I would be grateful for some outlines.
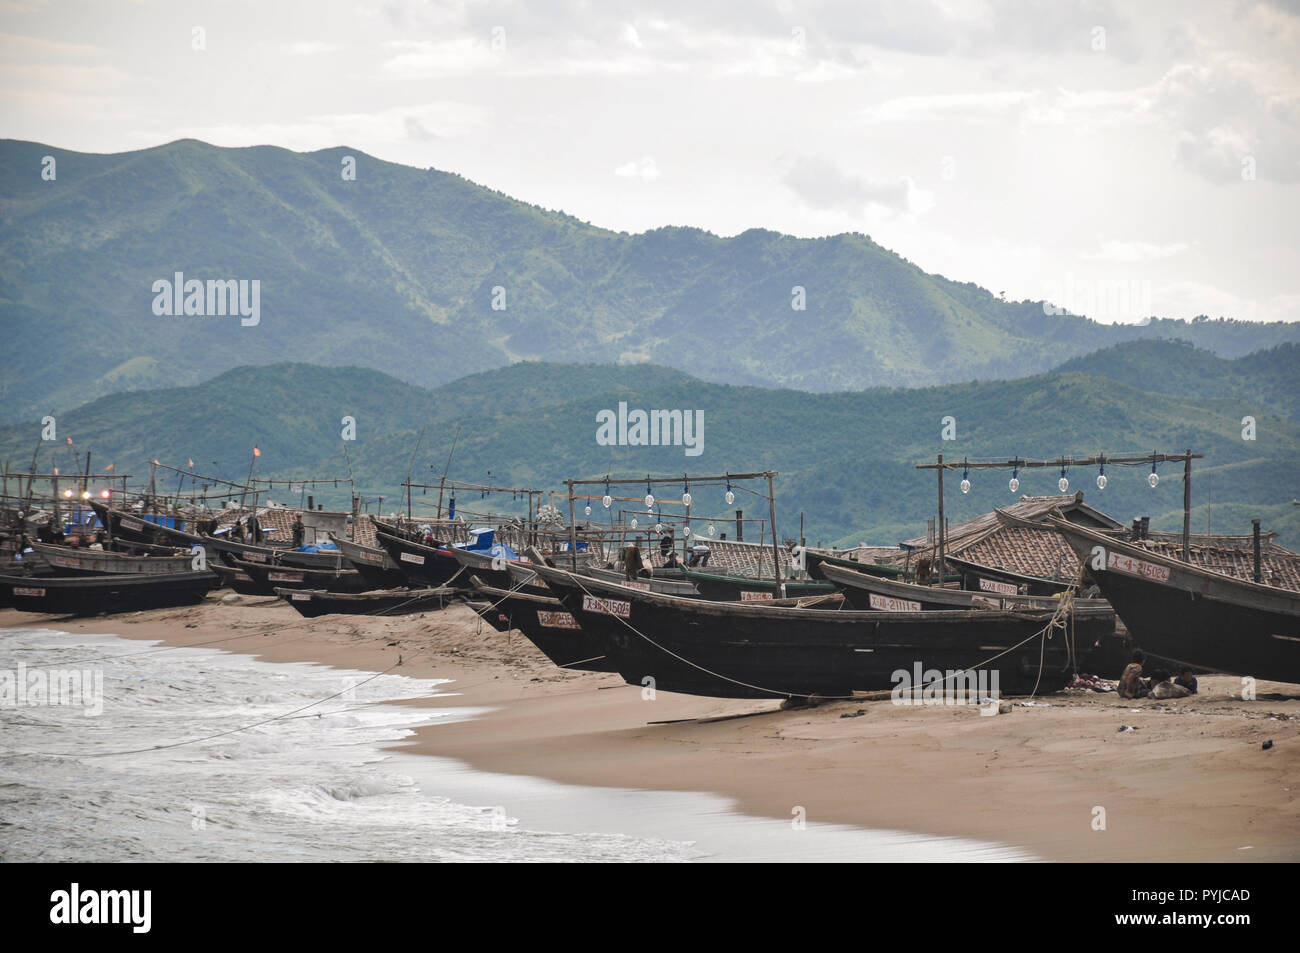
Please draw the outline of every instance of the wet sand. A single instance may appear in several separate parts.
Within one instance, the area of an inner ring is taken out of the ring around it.
[[[588,786],[716,793],[731,800],[736,811],[788,821],[803,815],[808,825],[839,824],[997,842],[1055,861],[1295,861],[1300,853],[1300,686],[1259,682],[1257,701],[1243,701],[1239,677],[1202,677],[1199,695],[1181,700],[1123,702],[1115,694],[1059,693],[990,717],[974,707],[897,706],[888,701],[842,702],[784,712],[775,701],[718,700],[660,692],[652,699],[614,675],[560,671],[517,633],[508,638],[483,623],[465,606],[398,618],[332,616],[306,621],[278,600],[241,597],[236,605],[220,602],[220,593],[196,607],[74,620],[0,609],[0,627],[31,625],[247,653],[272,661],[311,661],[346,668],[455,679],[430,706],[490,708],[476,718],[422,728],[402,750],[459,760],[476,769]]]

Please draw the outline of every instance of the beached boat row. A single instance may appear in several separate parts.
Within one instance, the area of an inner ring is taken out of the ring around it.
[[[498,631],[519,631],[561,668],[618,672],[630,685],[721,697],[838,697],[889,689],[916,663],[949,679],[981,678],[1006,694],[1054,691],[1082,671],[1117,674],[1133,644],[1176,665],[1300,683],[1300,556],[1272,546],[1270,583],[1245,579],[1159,551],[1160,540],[1137,539],[1076,497],[1032,498],[972,523],[945,562],[955,573],[931,574],[918,540],[903,544],[904,559],[877,561],[866,554],[795,549],[773,555],[752,543],[715,543],[722,565],[657,565],[638,549],[607,553],[596,538],[579,543],[576,527],[550,527],[546,549],[539,548],[537,527],[513,527],[509,545],[505,524],[452,533],[452,526],[372,519],[365,542],[333,535],[324,545],[298,546],[244,541],[156,522],[144,513],[95,506],[110,543],[93,549],[26,540],[25,561],[0,574],[0,604],[36,612],[85,615],[193,604],[217,587],[281,598],[306,618],[335,613],[389,615],[436,611],[463,600]],[[742,566],[767,566],[768,576],[725,565],[728,544]],[[1206,538],[1196,551],[1201,560],[1223,541]]]

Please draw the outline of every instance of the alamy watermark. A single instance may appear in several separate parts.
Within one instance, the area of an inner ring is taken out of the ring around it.
[[[1078,278],[1072,274],[1067,274],[1064,283],[1055,282],[1048,285],[1048,293],[1042,305],[1044,313],[1050,316],[1066,314],[1083,315],[1094,319],[1137,320],[1148,318],[1153,315],[1152,284],[1150,280],[1093,280]]]
[[[912,670],[899,669],[890,674],[894,687],[891,693],[891,702],[896,705],[977,705],[986,706],[984,713],[996,714],[1000,697],[999,669],[955,670],[924,669],[921,661],[915,661]]]
[[[20,662],[16,670],[0,670],[0,708],[45,707],[81,707],[83,716],[97,716],[103,713],[103,669],[28,669],[25,663]]]
[[[173,280],[159,279],[152,283],[152,290],[155,295],[152,306],[153,314],[161,316],[214,316],[241,315],[241,325],[247,327],[260,324],[260,279],[209,279],[205,281],[197,279],[185,279],[183,272],[175,272]]]
[[[702,410],[628,410],[627,403],[620,401],[617,411],[605,409],[596,413],[596,441],[599,446],[683,446],[687,457],[699,456],[703,453],[704,416]]]

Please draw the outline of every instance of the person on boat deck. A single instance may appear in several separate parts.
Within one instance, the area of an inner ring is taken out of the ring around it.
[[[255,513],[248,518],[247,524],[249,540],[255,544],[261,543],[263,539],[263,533],[260,526],[260,522]]]
[[[630,545],[624,550],[623,559],[625,579],[631,581],[644,573],[644,565],[639,548],[635,545]]]
[[[101,531],[96,533],[94,540],[88,547],[90,550],[101,551],[105,549],[104,544],[105,534]]]
[[[668,552],[663,564],[663,568],[680,568],[680,563],[677,557],[675,550],[670,549]]]
[[[688,567],[703,567],[707,566],[710,555],[710,551],[708,547],[702,544],[698,544],[692,547],[691,554],[687,564]]]
[[[241,541],[246,537],[242,520],[237,519],[230,532],[230,538]]]
[[[1143,652],[1138,650],[1133,653],[1131,664],[1127,665],[1122,674],[1117,689],[1118,696],[1123,699],[1135,699],[1145,696],[1148,691],[1141,678],[1145,656]]]
[[[292,529],[293,548],[300,548],[303,546],[305,534],[305,528],[299,513],[295,518]]]

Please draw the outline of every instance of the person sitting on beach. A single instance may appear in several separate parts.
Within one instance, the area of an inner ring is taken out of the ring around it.
[[[1175,678],[1175,683],[1188,689],[1189,694],[1198,694],[1198,681],[1194,674],[1188,669],[1184,669],[1176,680]]]
[[[1144,696],[1147,692],[1147,688],[1143,685],[1141,675],[1146,656],[1140,650],[1133,653],[1132,661],[1124,670],[1120,678],[1117,690],[1118,696],[1122,699],[1136,699]]]
[[[1189,696],[1191,692],[1187,687],[1172,680],[1172,676],[1167,673],[1160,673],[1165,677],[1158,679],[1153,676],[1150,689],[1151,697],[1158,699],[1180,698]]]

